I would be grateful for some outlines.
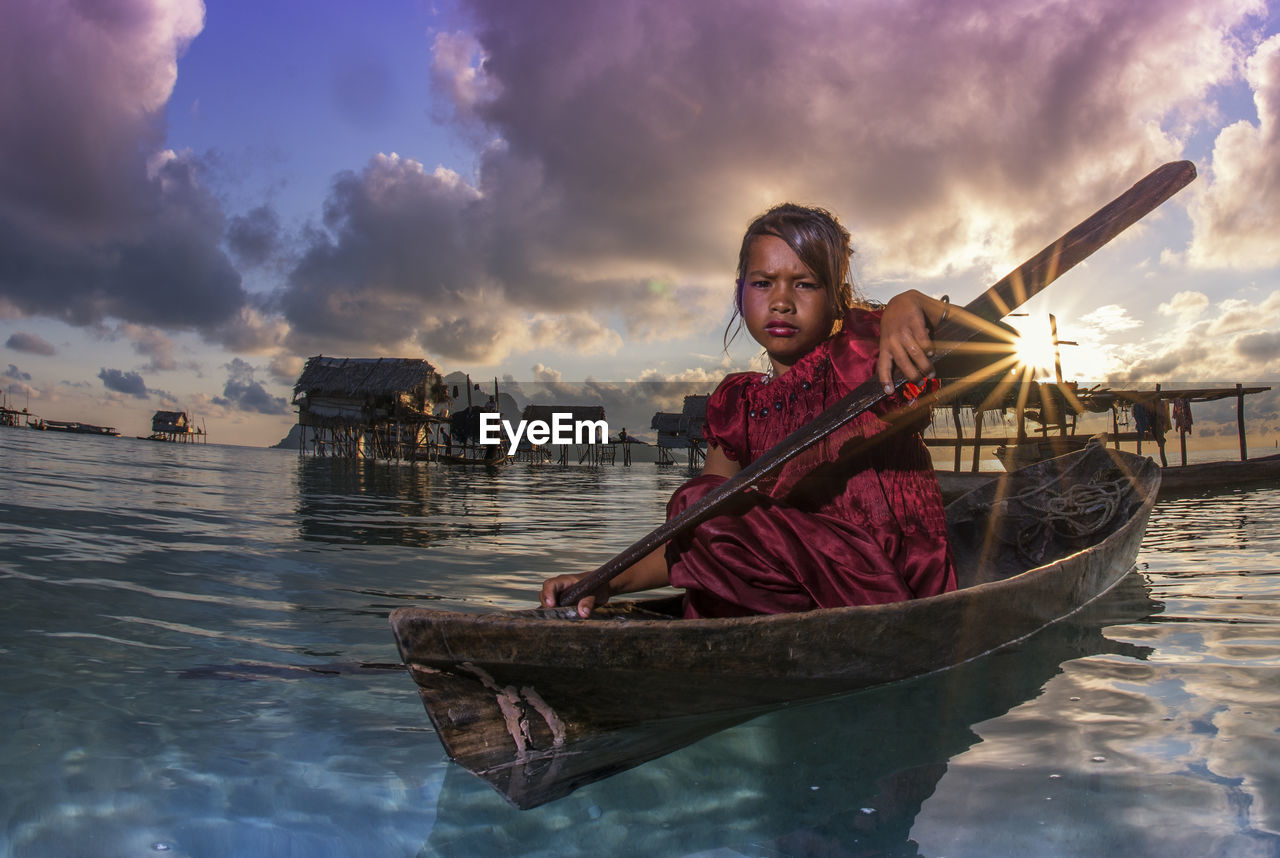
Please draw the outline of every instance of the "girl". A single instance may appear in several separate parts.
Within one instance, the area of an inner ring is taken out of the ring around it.
[[[927,450],[917,430],[888,432],[870,448],[850,456],[837,455],[842,441],[877,434],[890,427],[876,414],[864,413],[809,456],[803,476],[778,480],[771,489],[745,491],[736,510],[712,518],[642,559],[577,604],[583,618],[612,595],[672,585],[686,589],[685,617],[720,617],[899,601],[955,589],[955,572],[948,547],[942,500]],[[915,383],[932,374],[930,329],[944,319],[948,305],[913,290],[894,297],[881,311],[856,300],[849,280],[850,236],[833,215],[822,209],[786,204],[771,209],[748,226],[739,255],[735,320],[764,348],[770,367],[766,373],[729,374],[709,398],[704,433],[709,445],[702,474],[678,489],[668,505],[668,517],[675,515],[869,378],[877,377],[891,393],[893,367]],[[549,608],[580,575],[561,575],[543,582],[539,601]],[[880,410],[882,414],[904,404],[895,394]]]

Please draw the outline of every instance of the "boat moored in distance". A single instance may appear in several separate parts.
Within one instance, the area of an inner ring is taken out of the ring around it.
[[[448,755],[520,807],[534,807],[778,706],[884,685],[952,667],[1003,648],[1076,611],[1112,587],[1131,570],[1160,484],[1159,469],[1151,460],[1093,444],[1078,452],[999,477],[948,506],[948,524],[961,587],[949,593],[900,603],[726,619],[680,620],[680,597],[609,603],[585,621],[565,607],[479,615],[409,608],[395,609],[390,619],[401,654]]]
[[[1183,493],[1210,490],[1226,491],[1251,486],[1280,486],[1280,453],[1267,456],[1240,460],[1229,460],[1195,463],[1184,465],[1171,465],[1162,469],[1161,497]]]
[[[58,431],[76,434],[83,434],[116,437],[121,435],[120,431],[113,427],[100,426],[73,421],[62,421],[46,419],[40,421],[40,428],[50,431]]]
[[[1243,460],[1222,460],[1161,467],[1161,480],[1158,497],[1162,499],[1195,492],[1228,492],[1255,487],[1280,487],[1280,453]],[[1001,472],[983,471],[978,472],[938,470],[936,473],[944,500],[951,501],[1000,477]]]

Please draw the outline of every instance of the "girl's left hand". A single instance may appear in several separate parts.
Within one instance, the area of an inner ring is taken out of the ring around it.
[[[886,394],[893,392],[893,370],[895,366],[907,380],[918,384],[926,377],[932,377],[934,367],[931,359],[934,351],[934,345],[929,333],[929,317],[925,310],[938,302],[915,289],[893,296],[885,307],[881,320],[880,348],[877,364],[877,377],[885,387]]]

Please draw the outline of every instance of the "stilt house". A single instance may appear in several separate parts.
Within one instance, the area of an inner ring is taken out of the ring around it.
[[[305,440],[301,451],[323,456],[409,460],[428,458],[432,447],[427,442],[435,418],[432,414],[434,403],[445,393],[440,373],[425,359],[399,358],[341,358],[317,356],[308,359],[294,389],[293,403],[298,407],[299,424],[312,430],[302,435],[310,440],[310,451]]]
[[[671,451],[677,449],[687,449],[689,467],[693,468],[705,459],[705,441],[702,428],[706,418],[708,395],[689,395],[684,398],[682,412],[655,412],[650,427],[657,432],[657,441],[659,464],[675,464]]]
[[[186,412],[176,411],[158,411],[153,414],[150,440],[158,440],[174,442],[191,442],[197,440],[204,440],[204,432],[199,428],[194,426]]]

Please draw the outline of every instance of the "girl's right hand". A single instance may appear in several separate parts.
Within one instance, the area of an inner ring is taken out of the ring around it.
[[[931,359],[935,348],[928,328],[941,318],[944,304],[915,290],[909,290],[892,297],[882,312],[880,348],[877,363],[877,375],[887,394],[893,391],[893,371],[895,367],[909,382],[920,383],[927,377],[932,377],[934,369]]]
[[[554,608],[559,604],[560,594],[575,584],[589,572],[580,575],[566,574],[547,579],[542,585],[539,600],[541,606],[545,608]],[[596,591],[583,597],[577,604],[577,611],[580,617],[587,618],[596,607],[607,602],[610,595],[608,582],[604,582]]]

